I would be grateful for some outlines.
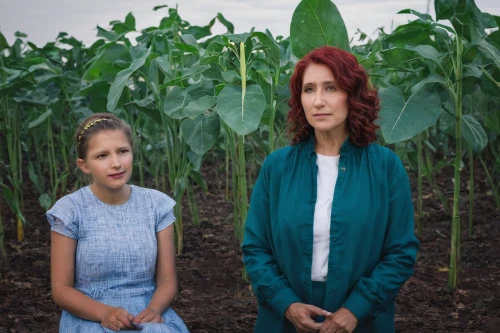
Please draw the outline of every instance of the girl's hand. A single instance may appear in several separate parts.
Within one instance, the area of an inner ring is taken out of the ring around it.
[[[119,331],[122,329],[133,329],[135,328],[132,323],[134,316],[127,312],[125,309],[116,307],[108,307],[107,312],[106,310],[101,318],[101,326],[105,327],[115,331]]]
[[[133,321],[135,324],[146,323],[146,322],[161,323],[164,321],[160,314],[156,309],[149,307],[140,312],[136,317],[135,317]]]

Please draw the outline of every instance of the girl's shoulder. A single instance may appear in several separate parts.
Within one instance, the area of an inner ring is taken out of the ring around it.
[[[140,203],[143,202],[145,207],[150,205],[146,205],[148,203],[153,203],[153,205],[164,205],[173,207],[176,201],[166,194],[158,190],[154,189],[148,188],[132,185],[130,185],[133,193],[135,193],[136,200]]]
[[[57,209],[61,210],[62,209],[76,209],[78,206],[85,205],[86,201],[88,201],[87,187],[79,188],[78,190],[64,196],[57,200],[49,211]]]
[[[82,188],[61,198],[46,212],[46,216],[51,226],[51,229],[71,238],[78,240],[79,226],[82,216],[82,206],[84,206],[88,200],[86,193],[87,188]],[[57,222],[60,221],[60,224]]]

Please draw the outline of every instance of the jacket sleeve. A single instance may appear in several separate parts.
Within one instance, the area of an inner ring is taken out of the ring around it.
[[[295,302],[301,302],[300,298],[292,291],[287,280],[280,271],[277,265],[275,257],[275,253],[273,253],[270,211],[270,166],[269,157],[264,163],[253,189],[248,215],[247,216],[242,247],[244,263],[252,284],[253,289],[256,294],[258,300],[261,305],[267,305],[279,316],[284,317],[284,314],[289,305]]]
[[[410,186],[407,174],[401,161],[396,154],[390,151],[388,165],[388,184],[389,188],[388,205],[388,222],[383,245],[382,257],[369,276],[360,278],[352,291],[342,306],[348,309],[357,317],[360,322],[370,316],[374,317],[387,306],[387,302],[394,301],[400,289],[414,272],[414,265],[419,247],[419,243],[414,233],[414,213]]]

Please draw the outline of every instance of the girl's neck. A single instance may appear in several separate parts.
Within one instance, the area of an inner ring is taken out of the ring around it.
[[[112,190],[107,188],[103,188],[95,184],[90,184],[90,188],[94,195],[101,201],[106,204],[111,205],[121,205],[125,203],[129,200],[131,193],[131,187],[127,184],[116,190]]]
[[[322,133],[315,133],[315,153],[328,156],[336,156],[340,155],[340,150],[344,142],[348,136],[347,132],[338,134]]]

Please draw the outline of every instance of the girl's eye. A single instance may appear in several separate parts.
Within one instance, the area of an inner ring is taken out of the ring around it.
[[[101,159],[105,157],[107,155],[103,154],[101,154],[97,156],[97,159]]]

